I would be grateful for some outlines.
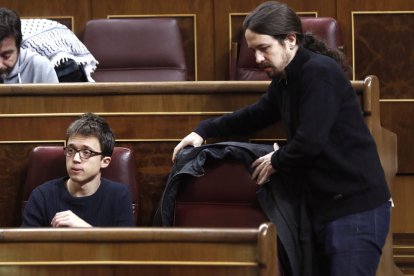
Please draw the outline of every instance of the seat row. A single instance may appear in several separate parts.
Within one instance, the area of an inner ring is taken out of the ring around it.
[[[206,166],[206,171],[204,177],[192,177],[182,184],[182,188],[177,195],[174,211],[174,226],[199,227],[245,227],[256,228],[269,220],[260,208],[256,195],[256,186],[251,178],[247,166],[235,160],[223,160],[223,162],[212,162]],[[47,181],[67,175],[63,147],[59,146],[38,146],[33,149],[30,155],[23,191],[22,204],[23,210],[33,189]],[[102,177],[126,185],[130,191],[132,202],[132,208],[137,227],[140,225],[140,211],[139,184],[136,178],[136,160],[132,151],[124,147],[115,147],[112,156],[110,165],[102,171]]]
[[[86,68],[86,77],[81,78],[77,75],[73,77],[61,76],[60,81],[76,81],[117,82],[166,81],[184,81],[193,79],[189,75],[189,68],[179,24],[175,18],[146,18],[99,19],[89,20],[85,26],[81,41],[94,57],[92,68]],[[249,50],[242,30],[240,29],[237,36],[237,42],[232,43],[230,58],[230,80],[268,80],[267,76],[256,64],[254,54]],[[342,41],[340,29],[335,19],[324,17],[301,17],[303,32],[310,32],[322,39],[331,47],[342,50]],[[68,30],[62,30],[61,32],[51,35],[50,39],[57,39],[53,46],[66,44],[65,52],[72,51],[72,45],[78,47],[80,41],[72,42],[78,39]],[[42,29],[37,36],[39,40],[29,42],[23,41],[23,47],[35,46],[49,48],[51,47],[49,38],[45,39],[45,33]],[[73,63],[62,62],[61,66],[65,75],[70,70]],[[78,65],[85,57],[85,53],[81,52],[78,56]],[[32,32],[34,27],[39,28],[38,20],[30,25]],[[30,32],[28,40],[33,40],[34,35]],[[50,59],[56,58],[55,54],[51,53]],[[45,52],[41,49],[36,49],[40,54]],[[56,32],[56,26],[53,26],[53,32]],[[27,24],[23,24],[23,32],[24,30]],[[71,33],[67,34],[63,31]]]
[[[187,69],[179,26],[174,18],[140,18],[138,19],[98,19],[89,21],[86,25],[83,40],[85,44],[99,62],[99,66],[93,76],[96,81],[185,81]],[[268,80],[267,76],[257,65],[253,54],[248,48],[242,31],[240,30],[237,43],[233,43],[230,64],[230,80]],[[343,46],[339,25],[335,19],[324,17],[301,17],[303,31],[312,33],[326,42],[330,47],[342,50]]]

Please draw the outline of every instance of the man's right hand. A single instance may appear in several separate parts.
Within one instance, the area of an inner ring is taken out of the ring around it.
[[[172,162],[175,162],[178,152],[183,148],[190,145],[196,147],[200,146],[203,142],[204,140],[201,136],[194,132],[191,132],[190,134],[183,138],[179,144],[174,148],[172,159]]]
[[[79,217],[70,210],[66,210],[68,211],[57,212],[51,222],[51,226],[54,227],[92,227],[92,226]]]

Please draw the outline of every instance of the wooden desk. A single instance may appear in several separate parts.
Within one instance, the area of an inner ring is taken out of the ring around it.
[[[271,276],[276,275],[277,268],[276,241],[276,232],[273,224],[263,224],[257,229],[222,229],[212,228],[208,229],[190,228],[102,228],[80,229],[0,229],[0,274],[13,276],[22,275],[74,275],[195,275],[199,276],[224,275],[254,275]]]

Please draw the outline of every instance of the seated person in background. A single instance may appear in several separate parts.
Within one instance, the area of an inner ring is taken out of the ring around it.
[[[69,176],[56,179],[47,182],[34,189],[23,212],[23,227],[40,227],[44,226],[61,227],[87,227],[98,226],[102,227],[119,226],[134,226],[131,198],[128,188],[124,185],[101,178],[101,170],[109,165],[115,142],[114,135],[110,127],[104,119],[92,113],[86,113],[76,120],[68,127],[64,152],[66,156],[66,168]]]
[[[22,42],[21,21],[19,16],[14,11],[4,8],[0,8],[0,83],[5,83],[9,84],[18,83],[58,83],[59,81],[53,66],[47,58],[20,47]]]

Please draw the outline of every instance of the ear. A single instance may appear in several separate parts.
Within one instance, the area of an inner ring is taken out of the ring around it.
[[[292,48],[297,45],[297,39],[296,34],[292,33],[291,33],[286,36],[286,39],[289,47]]]
[[[103,157],[101,160],[101,168],[105,168],[109,166],[107,165],[109,165],[111,161],[111,157]]]

